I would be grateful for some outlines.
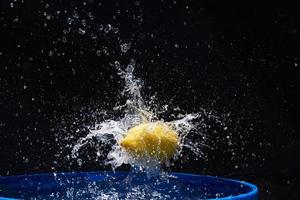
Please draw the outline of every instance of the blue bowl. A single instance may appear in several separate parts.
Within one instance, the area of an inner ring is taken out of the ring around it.
[[[71,172],[69,173],[45,174],[40,174],[0,177],[0,200],[25,199],[127,199],[147,199],[151,198],[156,199],[199,199],[238,200],[258,200],[258,190],[256,186],[246,182],[209,176],[181,173],[171,173],[166,176],[148,177],[144,174],[137,174],[125,172],[85,172],[75,173]]]

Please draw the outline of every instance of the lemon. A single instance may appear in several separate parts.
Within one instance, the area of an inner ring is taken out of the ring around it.
[[[131,154],[137,157],[141,157],[145,158],[150,157],[160,161],[164,161],[168,160],[173,156],[176,151],[178,144],[178,134],[167,125],[161,121],[155,122],[143,123],[132,128],[128,130],[127,135],[121,140],[120,144],[123,148]]]

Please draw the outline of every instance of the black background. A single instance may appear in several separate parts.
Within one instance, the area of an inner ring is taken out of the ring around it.
[[[136,64],[136,73],[144,82],[143,94],[146,98],[155,95],[159,104],[169,104],[174,107],[179,106],[188,113],[197,112],[202,108],[224,116],[230,113],[226,118],[230,130],[217,130],[217,134],[212,132],[221,128],[208,121],[211,127],[207,132],[211,131],[210,142],[214,147],[206,150],[206,158],[198,161],[192,160],[173,166],[172,170],[223,176],[251,181],[260,187],[262,199],[299,199],[299,165],[300,144],[298,115],[299,111],[300,62],[299,5],[267,4],[269,5],[240,3],[232,5],[215,1],[204,2],[194,1],[131,1],[99,2],[91,0],[86,2],[68,1],[7,1],[0,1],[0,160],[0,175],[9,175],[40,172],[80,170],[99,170],[104,168],[91,157],[84,157],[85,163],[80,166],[59,156],[62,150],[61,134],[80,136],[87,133],[82,130],[75,135],[74,130],[99,119],[96,113],[100,110],[108,110],[119,101],[123,83],[117,75],[117,71],[110,64],[117,60],[124,65],[134,58]],[[98,31],[99,24],[109,24],[119,29],[118,33]],[[81,19],[87,19],[88,27],[84,35],[78,34]],[[131,48],[125,53],[120,52],[120,44],[131,42]],[[69,25],[67,19],[73,15],[75,10],[79,16],[77,22]],[[102,54],[98,56],[96,52],[104,46],[108,48],[109,55]],[[229,131],[234,145],[229,147],[225,138]],[[92,21],[86,14],[90,12],[95,16]],[[90,39],[92,33],[97,35],[97,39]],[[70,28],[69,33],[63,33]]]

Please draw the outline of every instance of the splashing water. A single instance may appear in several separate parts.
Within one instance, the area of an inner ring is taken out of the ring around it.
[[[67,21],[68,27],[63,31],[64,37],[71,32],[89,40],[92,38],[93,43],[102,39],[106,44],[90,49],[99,57],[109,57],[109,65],[114,65],[118,75],[124,80],[124,88],[120,95],[121,98],[126,97],[124,104],[120,103],[110,110],[102,111],[96,106],[98,102],[92,102],[90,106],[86,107],[79,107],[79,112],[82,112],[79,117],[74,117],[78,110],[70,113],[70,120],[66,114],[59,121],[60,126],[56,140],[61,145],[60,150],[55,156],[62,159],[60,163],[55,161],[55,165],[59,166],[66,161],[70,161],[70,155],[64,156],[62,152],[69,154],[69,148],[71,148],[71,158],[76,159],[80,167],[84,162],[80,157],[82,150],[87,147],[93,147],[97,156],[96,160],[106,158],[101,164],[110,165],[114,170],[123,164],[130,164],[131,166],[144,169],[149,172],[153,169],[159,169],[162,163],[151,159],[134,158],[120,146],[120,143],[126,135],[128,130],[133,127],[142,123],[162,121],[178,133],[179,139],[177,151],[171,160],[177,160],[181,162],[188,159],[192,154],[193,159],[197,160],[206,156],[203,152],[204,148],[210,147],[208,137],[206,134],[210,128],[207,122],[223,126],[223,122],[215,115],[203,109],[199,108],[197,113],[187,114],[174,114],[182,111],[178,107],[173,109],[169,116],[173,121],[162,119],[161,114],[166,113],[169,109],[169,105],[165,105],[163,109],[159,108],[159,104],[154,102],[154,97],[147,103],[143,98],[141,92],[144,81],[135,76],[135,61],[131,60],[128,65],[122,64],[118,61],[114,61],[116,53],[112,50],[111,42],[106,40],[107,38],[116,39],[119,45],[120,55],[124,55],[132,49],[132,42],[119,40],[119,29],[112,24],[97,24],[93,21],[94,17],[91,13],[79,13],[75,10],[71,16],[69,16]],[[99,122],[98,116],[100,116],[106,119]],[[83,30],[86,34],[78,33],[79,29]],[[86,115],[86,110],[91,111],[91,115]],[[113,111],[113,115],[108,120],[107,117]],[[88,121],[88,125],[83,127],[84,121]],[[170,165],[169,160],[162,164]],[[93,120],[98,120],[95,124],[91,125]],[[80,139],[72,141],[80,135]],[[180,159],[184,153],[184,159]],[[88,130],[88,133],[84,132]],[[84,133],[84,136],[80,134]]]
[[[111,146],[111,150],[108,154],[105,164],[110,164],[113,170],[122,165],[123,164],[129,164],[132,166],[147,172],[155,171],[160,169],[160,165],[159,161],[148,158],[134,158],[120,146],[120,142],[125,136],[128,129],[142,123],[153,122],[158,120],[154,112],[150,110],[147,106],[141,95],[142,81],[134,75],[134,70],[135,64],[134,60],[132,60],[123,71],[121,68],[121,64],[117,61],[115,62],[115,66],[118,71],[118,74],[124,79],[125,85],[122,95],[126,95],[128,98],[125,104],[114,107],[114,110],[123,110],[124,116],[120,119],[116,120],[112,119],[106,120],[96,124],[92,127],[89,127],[89,134],[77,141],[72,150],[72,157],[76,159],[79,149],[88,144],[91,139],[96,138],[99,142]],[[189,132],[196,127],[196,124],[192,121],[200,116],[199,114],[188,114],[184,115],[180,115],[179,119],[169,122],[164,122],[174,129],[179,135],[179,148],[174,156],[174,160],[180,157],[183,148],[188,148],[198,156],[202,155],[201,147],[202,143],[194,143],[187,139]],[[169,166],[170,162],[165,160],[165,165]],[[98,154],[103,154],[103,152],[99,152]],[[164,121],[161,118],[160,121]]]

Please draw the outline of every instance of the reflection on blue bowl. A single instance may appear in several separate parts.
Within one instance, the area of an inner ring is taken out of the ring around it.
[[[108,199],[197,199],[239,200],[258,200],[258,190],[256,186],[246,182],[215,177],[190,174],[180,173],[173,173],[163,176],[149,178],[144,174],[136,174],[125,172],[82,172],[78,173],[39,174],[15,176],[0,177],[0,200],[17,199]]]

